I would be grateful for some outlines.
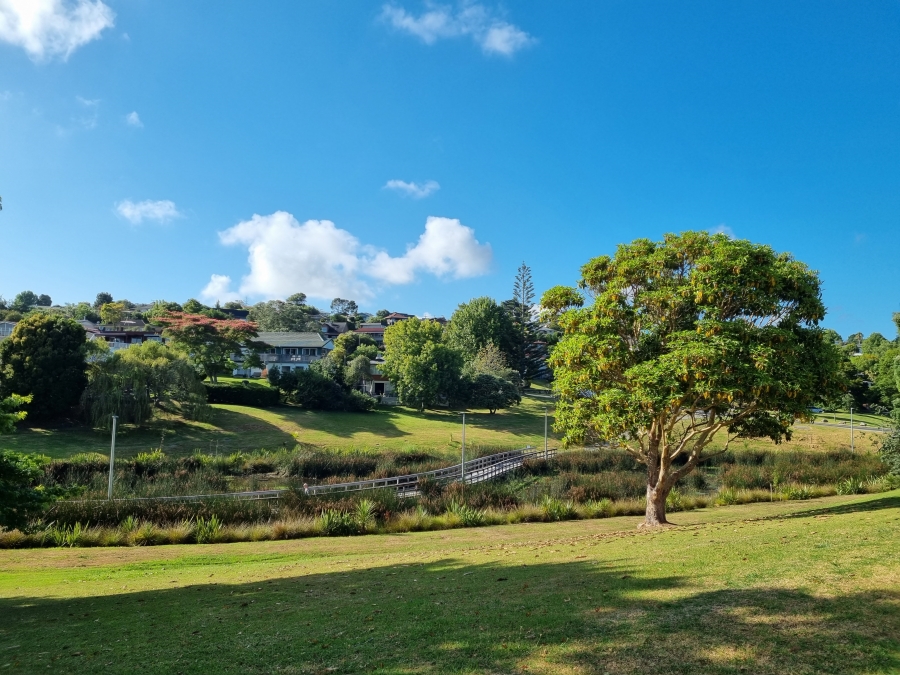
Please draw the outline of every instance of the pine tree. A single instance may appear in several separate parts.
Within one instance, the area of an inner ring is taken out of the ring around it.
[[[537,341],[537,326],[532,317],[532,308],[534,304],[534,288],[530,267],[523,262],[518,269],[514,280],[513,291],[513,299],[504,303],[512,318],[515,326],[518,338],[518,346],[516,363],[511,363],[520,373],[523,379],[527,380],[538,377],[545,368],[545,351],[542,344]]]

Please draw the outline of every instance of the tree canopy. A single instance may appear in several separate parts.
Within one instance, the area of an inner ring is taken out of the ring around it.
[[[183,312],[171,312],[163,316],[157,317],[157,322],[165,327],[164,334],[187,353],[189,358],[202,369],[212,382],[217,382],[217,375],[234,367],[231,357],[240,354],[244,348],[254,348],[258,345],[252,341],[258,336],[256,323],[231,319],[221,319]]]
[[[508,364],[518,360],[518,344],[519,338],[510,316],[499,304],[489,297],[480,297],[461,304],[455,310],[447,327],[446,342],[460,352],[468,360],[474,358],[482,348],[489,344],[493,344],[506,356]]]
[[[381,367],[381,372],[394,383],[401,401],[405,404],[422,410],[444,398],[450,398],[456,393],[463,360],[457,351],[443,342],[443,329],[439,323],[414,317],[385,328],[384,338],[384,363]]]
[[[94,361],[89,366],[89,382],[82,397],[82,404],[89,421],[96,427],[109,427],[112,415],[117,415],[120,422],[141,425],[151,418],[154,407],[161,408],[166,406],[188,419],[205,419],[209,412],[206,391],[188,359],[176,349],[154,341],[148,342],[111,354],[107,358]]]
[[[86,335],[83,327],[73,320],[57,315],[31,314],[18,323],[11,336],[0,343],[0,399],[15,394],[23,396],[32,395],[32,401],[26,406],[29,416],[42,420],[60,416],[77,404],[87,382],[85,371]]]
[[[287,302],[279,300],[273,300],[258,303],[251,308],[249,318],[257,323],[259,331],[286,332],[294,331],[299,332],[318,330],[318,324],[311,320],[302,303]]]
[[[607,440],[616,442],[647,467],[647,524],[666,523],[665,500],[674,485],[709,455],[708,446],[719,431],[726,434],[725,448],[733,438],[769,437],[776,442],[789,438],[793,421],[809,417],[808,408],[821,399],[835,396],[840,389],[839,352],[817,325],[825,315],[817,274],[791,256],[762,245],[703,232],[687,232],[680,235],[668,234],[661,243],[643,239],[619,247],[614,257],[600,256],[583,265],[578,288],[556,287],[543,294],[542,305],[546,313],[556,315],[564,334],[549,356],[555,375],[554,388],[559,397],[555,426],[567,444]],[[585,306],[585,295],[594,302]]]

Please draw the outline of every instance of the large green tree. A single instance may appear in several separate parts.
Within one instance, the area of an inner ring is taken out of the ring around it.
[[[480,297],[459,305],[454,312],[446,329],[446,342],[460,352],[467,361],[475,358],[479,351],[489,344],[493,344],[505,355],[508,363],[517,363],[519,338],[510,316],[499,304],[489,297]]]
[[[182,312],[171,312],[156,318],[155,322],[165,327],[164,334],[186,353],[191,360],[215,383],[219,374],[235,367],[232,357],[240,356],[244,348],[255,349],[262,347],[252,340],[258,336],[256,323],[231,319],[218,319],[207,316]]]
[[[209,413],[206,391],[186,356],[175,349],[150,340],[144,344],[111,354],[107,358],[95,360],[89,364],[89,382],[82,397],[82,405],[89,420],[95,427],[109,427],[112,415],[117,415],[120,422],[140,425],[152,418],[153,408],[166,408],[189,419],[204,419]]]
[[[73,320],[56,315],[32,314],[18,323],[11,336],[0,343],[0,399],[15,394],[33,397],[26,409],[31,419],[46,420],[63,415],[77,404],[87,382],[85,371],[86,335],[83,327]]]
[[[385,328],[384,338],[384,363],[381,367],[381,372],[394,383],[400,399],[404,404],[423,410],[442,399],[451,398],[455,393],[458,386],[463,360],[458,351],[443,342],[443,330],[439,323],[414,317]]]
[[[809,417],[808,407],[833,397],[840,387],[839,352],[817,325],[825,315],[817,274],[791,256],[751,242],[703,232],[687,232],[680,235],[669,234],[660,242],[641,239],[619,246],[615,255],[594,258],[582,267],[578,288],[555,287],[542,296],[543,309],[557,315],[564,334],[549,356],[556,378],[553,386],[559,397],[555,426],[567,444],[608,441],[618,444],[647,467],[646,525],[666,524],[666,498],[675,484],[710,454],[710,444],[719,432],[725,435],[724,449],[735,438],[767,437],[777,442],[790,438],[792,423]]]
[[[311,320],[303,305],[279,300],[272,300],[265,302],[260,302],[251,308],[249,318],[257,324],[260,331],[284,332],[297,331],[295,332],[316,331],[320,328],[317,323]]]

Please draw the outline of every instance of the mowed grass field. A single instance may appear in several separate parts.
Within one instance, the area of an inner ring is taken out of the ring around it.
[[[461,418],[457,410],[429,410],[423,413],[403,406],[384,406],[370,413],[351,413],[311,411],[289,406],[279,406],[268,409],[214,404],[212,419],[206,424],[164,415],[156,418],[143,428],[121,425],[117,435],[117,457],[126,458],[162,446],[167,454],[174,456],[190,455],[197,451],[224,454],[265,449],[293,448],[298,443],[338,451],[378,452],[420,450],[454,457],[458,456],[461,439]],[[479,410],[466,412],[468,448],[512,449],[526,446],[543,447],[544,410],[549,409],[551,430],[549,436],[552,447],[559,446],[559,438],[552,430],[553,402],[539,390],[524,395],[521,405],[493,414]],[[84,452],[109,453],[110,434],[78,425],[58,428],[22,427],[14,434],[0,437],[0,448],[43,454],[57,459]],[[738,441],[731,444],[733,449],[788,450],[793,449],[850,450],[849,429],[816,425],[798,425],[792,441],[778,446],[766,440]],[[859,452],[878,448],[880,434],[856,429],[855,444]],[[713,446],[724,442],[721,434]]]
[[[372,412],[356,413],[311,411],[289,406],[267,408],[214,404],[212,418],[209,423],[192,422],[173,417],[158,417],[140,430],[125,424],[118,429],[116,451],[118,457],[127,458],[163,445],[166,453],[174,456],[191,454],[196,451],[226,454],[238,451],[291,448],[300,443],[342,451],[400,451],[416,449],[457,454],[461,440],[461,417],[456,410],[428,410],[423,413],[401,406],[383,406]],[[550,399],[526,395],[521,405],[492,415],[480,410],[467,412],[467,445],[510,449],[543,445],[544,408],[553,404]],[[82,452],[109,453],[110,432],[97,432],[81,425],[62,428],[21,428],[14,434],[0,438],[0,447],[61,458]]]
[[[721,508],[673,515],[678,527],[655,531],[636,531],[636,517],[383,536],[201,546],[0,551],[0,668],[9,673],[543,673],[547,674],[708,673],[888,674],[900,672],[900,491],[877,495]]]

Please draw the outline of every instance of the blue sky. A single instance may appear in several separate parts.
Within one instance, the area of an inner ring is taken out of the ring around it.
[[[625,241],[688,229],[717,229],[791,252],[821,273],[830,326],[842,333],[880,331],[893,338],[892,312],[900,311],[900,8],[897,2],[656,2],[508,3],[336,2],[192,3],[158,0],[0,0],[0,293],[8,298],[23,289],[50,294],[56,303],[92,298],[101,289],[134,300],[243,297],[252,301],[304,291],[320,306],[335,296],[356,298],[362,308],[449,315],[458,303],[479,295],[508,298],[516,268],[523,260],[532,267],[537,290],[577,280],[579,265]]]

